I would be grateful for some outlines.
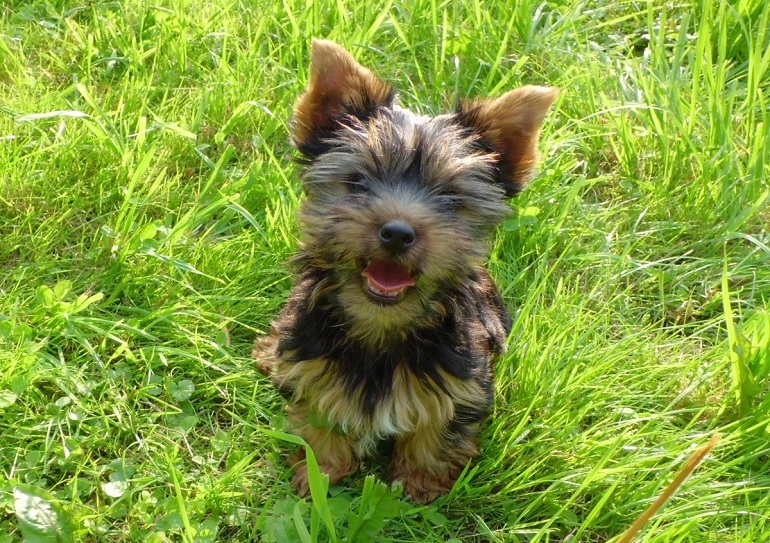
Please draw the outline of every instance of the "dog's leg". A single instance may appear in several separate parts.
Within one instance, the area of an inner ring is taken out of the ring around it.
[[[388,471],[390,481],[401,480],[405,493],[418,503],[428,503],[449,492],[469,460],[479,454],[474,436],[477,424],[460,433],[451,433],[440,427],[424,427],[411,434],[398,438],[395,443],[395,450]]]
[[[278,340],[277,334],[273,331],[271,335],[258,337],[255,341],[252,352],[252,357],[256,359],[258,368],[261,373],[266,376],[271,376],[273,369],[279,360],[276,355]]]
[[[328,427],[319,428],[309,422],[308,414],[304,408],[295,404],[289,408],[289,418],[295,426],[293,433],[302,438],[310,445],[315,455],[321,472],[328,474],[330,484],[337,484],[344,478],[357,470],[360,460],[355,448],[355,440],[349,436],[341,434],[337,429]],[[292,482],[299,495],[303,497],[309,494],[309,484],[306,464],[302,462],[305,458],[305,450],[300,448],[289,460],[289,464],[296,467]]]

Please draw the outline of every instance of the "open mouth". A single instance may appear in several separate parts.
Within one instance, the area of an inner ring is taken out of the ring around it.
[[[365,278],[364,287],[364,292],[374,301],[386,304],[392,304],[400,302],[405,296],[407,288],[415,285],[415,279],[406,267],[395,262],[382,260],[372,260],[361,274]]]

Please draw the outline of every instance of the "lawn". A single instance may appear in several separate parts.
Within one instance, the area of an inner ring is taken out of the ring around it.
[[[759,0],[604,1],[452,0],[303,2],[299,0],[5,0],[0,12],[0,543],[29,542],[397,541],[402,542],[611,542],[667,487],[692,453],[719,432],[720,444],[638,536],[641,542],[756,543],[770,540],[770,3]],[[547,84],[562,90],[542,130],[540,176],[510,204],[516,213],[499,229],[489,265],[515,318],[507,355],[498,363],[496,407],[482,433],[482,457],[470,464],[450,495],[428,506],[417,506],[383,483],[383,460],[371,460],[358,475],[312,500],[296,498],[283,458],[290,449],[282,400],[249,358],[253,338],[267,331],[292,286],[289,261],[298,237],[295,215],[301,192],[287,130],[293,103],[307,82],[309,45],[312,36],[334,39],[399,89],[402,103],[427,115],[447,111],[462,97],[498,95],[521,84]]]

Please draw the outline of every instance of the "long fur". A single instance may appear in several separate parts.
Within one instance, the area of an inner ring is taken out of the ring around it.
[[[556,93],[545,87],[523,87],[496,99],[463,103],[455,113],[433,117],[419,116],[396,105],[394,91],[335,44],[315,40],[313,46],[309,86],[296,105],[292,136],[306,167],[302,177],[306,195],[301,207],[302,239],[296,261],[297,281],[288,301],[273,325],[271,337],[257,339],[253,356],[289,401],[289,417],[295,432],[312,446],[322,469],[335,482],[356,470],[361,459],[381,440],[392,440],[395,446],[388,477],[403,481],[408,496],[425,503],[447,492],[469,459],[478,454],[476,434],[494,399],[493,363],[505,351],[511,320],[503,301],[484,265],[492,232],[510,211],[505,199],[521,190],[532,175],[540,125]],[[413,280],[392,302],[374,297],[362,275],[372,262],[380,262]],[[380,229],[391,220],[407,226],[413,234],[407,246],[387,244]],[[307,472],[300,463],[293,481],[300,494],[307,492]],[[301,452],[291,462],[301,462]]]

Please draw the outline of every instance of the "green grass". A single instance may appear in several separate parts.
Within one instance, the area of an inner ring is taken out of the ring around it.
[[[140,0],[8,0],[0,8],[0,478],[0,543],[29,542],[390,541],[611,542],[660,494],[695,449],[718,431],[722,442],[638,538],[645,542],[761,542],[770,535],[770,182],[770,3],[759,0],[518,2],[469,0],[364,1]],[[304,88],[311,35],[336,40],[400,89],[403,103],[428,114],[450,109],[458,97],[497,94],[524,83],[551,84],[563,90],[544,127],[542,174],[512,205],[519,211],[501,230],[489,264],[515,317],[509,353],[499,364],[497,406],[483,433],[483,456],[469,467],[450,495],[427,507],[415,506],[381,484],[382,464],[375,461],[324,500],[297,500],[281,456],[290,447],[275,430],[285,429],[281,400],[250,360],[250,342],[267,330],[292,285],[286,262],[296,245],[295,213],[300,193],[286,131],[293,101]]]

